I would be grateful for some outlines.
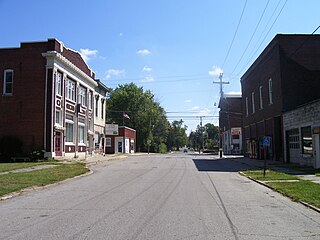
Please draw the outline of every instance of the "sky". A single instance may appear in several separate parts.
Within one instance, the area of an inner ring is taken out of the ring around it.
[[[30,0],[26,1],[16,0],[0,0],[1,19],[0,26],[2,33],[0,39],[0,48],[19,47],[20,42],[45,41],[49,38],[57,38],[67,47],[80,52],[87,63],[101,81],[109,87],[115,88],[120,84],[133,82],[145,90],[152,90],[156,100],[166,110],[169,122],[182,119],[188,127],[188,133],[200,125],[200,115],[204,124],[211,123],[218,125],[219,84],[212,83],[219,80],[219,74],[223,72],[223,80],[230,83],[223,86],[224,93],[241,93],[240,78],[273,38],[277,34],[311,34],[320,24],[320,0],[314,0],[196,0],[82,0]]]

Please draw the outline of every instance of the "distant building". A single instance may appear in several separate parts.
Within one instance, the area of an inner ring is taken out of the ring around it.
[[[242,154],[242,111],[241,107],[242,99],[241,94],[237,94],[231,95],[225,94],[220,100],[218,108],[220,108],[219,115],[219,124],[220,132],[222,139],[222,145],[224,154]]]
[[[118,130],[119,128],[118,134],[114,135],[106,135],[106,153],[110,154],[119,153],[134,153],[136,150],[136,130],[133,129],[128,127],[123,126],[119,126]]]
[[[106,96],[109,91],[109,90],[100,80],[96,80],[98,84],[99,85],[95,88],[94,105],[94,142],[94,146],[90,146],[94,151],[96,153],[104,154],[105,152],[105,136],[106,114]]]
[[[48,39],[48,41],[40,42],[21,43],[20,47],[0,49],[0,68],[3,78],[0,84],[1,95],[0,100],[0,136],[12,135],[22,139],[24,146],[24,152],[28,153],[34,149],[44,149],[46,157],[85,157],[87,152],[93,145],[94,132],[103,133],[103,126],[102,121],[97,123],[94,128],[94,105],[95,96],[105,96],[106,87],[95,81],[95,74],[84,61],[79,53],[66,47],[59,41],[55,39]],[[103,107],[98,114],[104,118]],[[103,104],[101,98],[98,103]],[[96,130],[99,125],[101,129]],[[98,142],[100,148],[101,142]]]
[[[301,105],[320,98],[320,35],[296,35],[278,34],[269,44],[241,78],[242,93],[243,135],[246,155],[255,158],[265,158],[277,160],[284,160],[284,143],[283,118],[283,113],[294,109]]]

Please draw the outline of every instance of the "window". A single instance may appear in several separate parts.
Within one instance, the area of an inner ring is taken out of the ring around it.
[[[56,77],[56,94],[60,95],[61,97],[62,93],[62,74],[59,72],[57,72]]]
[[[104,103],[105,99],[102,98],[101,101],[101,118],[104,119]]]
[[[79,87],[78,99],[78,103],[84,105],[86,105],[86,89],[82,87]]]
[[[99,96],[96,96],[96,100],[95,109],[95,114],[97,118],[98,116],[98,106],[99,100]]]
[[[259,101],[260,109],[263,109],[262,93],[262,86],[260,86],[259,91]]]
[[[254,96],[254,92],[252,92],[252,97],[251,95],[252,101],[252,114],[256,113],[255,112],[255,105]]]
[[[92,109],[92,94],[91,90],[88,94],[88,108],[91,109]]]
[[[68,114],[66,116],[66,142],[73,143],[74,143],[74,125],[73,116]]]
[[[288,143],[289,150],[290,149],[299,149],[300,147],[300,143],[299,130],[297,127],[296,129],[292,129],[287,131]]]
[[[311,127],[309,126],[307,127],[303,127],[301,128],[302,144],[302,153],[305,154],[311,154],[313,153],[312,138]]]
[[[4,71],[4,75],[3,90],[3,95],[12,95],[13,93],[13,71],[14,70],[8,69]]]
[[[248,97],[246,97],[245,100],[246,112],[246,116],[248,116],[248,111],[249,113],[248,108]]]
[[[67,79],[66,84],[66,98],[70,99],[71,100],[75,101],[75,82],[69,79]]]
[[[105,139],[106,143],[106,147],[111,147],[111,138],[107,138]]]
[[[272,84],[272,80],[270,77],[269,82],[269,104],[273,104],[273,99]]]
[[[61,122],[62,124],[61,117],[61,111],[56,111],[56,117],[55,122],[60,125],[62,125]]]

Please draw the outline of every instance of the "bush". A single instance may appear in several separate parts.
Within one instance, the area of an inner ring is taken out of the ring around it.
[[[44,156],[45,150],[40,149],[42,148],[36,148],[38,149],[34,149],[30,154],[30,156],[33,161],[44,160]]]
[[[15,156],[21,153],[22,153],[22,149],[23,145],[22,141],[18,138],[14,136],[4,136],[0,137],[0,159],[3,161],[9,161],[11,157]]]
[[[162,143],[159,145],[159,153],[167,153],[167,148],[166,144]]]

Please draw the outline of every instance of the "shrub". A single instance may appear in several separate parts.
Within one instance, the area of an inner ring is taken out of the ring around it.
[[[159,153],[167,153],[167,148],[166,144],[162,143],[159,145]]]

